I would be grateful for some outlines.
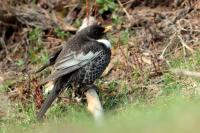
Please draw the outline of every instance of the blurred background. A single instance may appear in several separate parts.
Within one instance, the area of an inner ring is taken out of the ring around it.
[[[198,0],[92,0],[0,0],[0,106],[0,132],[64,132],[68,131],[75,132],[123,132],[127,131],[144,132],[198,132],[200,119],[200,72],[200,50],[200,1]],[[30,71],[36,70],[48,61],[49,56],[61,46],[62,42],[66,41],[75,34],[83,19],[89,16],[94,16],[98,22],[104,25],[113,25],[113,30],[107,35],[112,44],[112,60],[100,79],[95,82],[99,88],[99,92],[102,103],[105,110],[106,120],[101,127],[96,127],[91,116],[87,111],[85,103],[76,103],[71,97],[71,92],[67,91],[60,96],[48,112],[47,116],[43,122],[37,122],[35,115],[45,97],[43,93],[45,89],[40,87],[39,83],[51,72],[51,67],[38,74],[30,74]]]

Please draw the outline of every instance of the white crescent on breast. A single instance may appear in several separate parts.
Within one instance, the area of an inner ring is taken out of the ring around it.
[[[104,39],[98,39],[97,42],[103,43],[106,47],[110,49],[112,46],[110,42],[108,40]]]

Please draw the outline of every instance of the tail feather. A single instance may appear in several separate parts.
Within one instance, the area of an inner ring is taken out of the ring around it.
[[[52,90],[45,100],[40,109],[37,115],[38,120],[39,119],[42,119],[44,115],[53,102],[60,93],[68,86],[69,82],[69,80],[66,84],[66,79],[65,81],[62,77],[58,79],[57,79]]]

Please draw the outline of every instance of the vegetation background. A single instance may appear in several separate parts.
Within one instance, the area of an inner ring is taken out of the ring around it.
[[[95,0],[17,0],[0,0],[0,110],[0,132],[68,132],[124,132],[128,131],[141,132],[198,132],[200,119],[200,84],[199,80],[200,76],[200,66],[200,53],[199,49],[200,45],[200,0]],[[86,110],[85,103],[76,103],[71,97],[71,92],[68,91],[61,95],[48,112],[44,121],[40,122],[36,120],[35,115],[42,102],[45,97],[38,83],[50,73],[51,68],[35,75],[30,74],[30,71],[35,70],[47,62],[50,54],[60,47],[63,41],[67,40],[70,36],[74,35],[81,22],[88,15],[95,16],[98,21],[105,25],[113,24],[113,30],[108,36],[112,43],[112,61],[100,79],[95,82],[99,88],[100,96],[106,115],[106,121],[100,128],[96,127],[91,116]]]

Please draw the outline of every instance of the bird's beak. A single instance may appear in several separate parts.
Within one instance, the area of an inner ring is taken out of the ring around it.
[[[108,26],[106,26],[104,32],[105,33],[112,30],[112,26],[110,25]]]

